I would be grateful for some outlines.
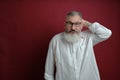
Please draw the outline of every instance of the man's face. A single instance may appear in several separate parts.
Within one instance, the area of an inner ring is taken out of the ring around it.
[[[82,28],[83,28],[82,18],[78,15],[74,15],[76,16],[71,16],[66,18],[65,26],[65,30],[67,32],[65,33],[76,34],[80,33]]]

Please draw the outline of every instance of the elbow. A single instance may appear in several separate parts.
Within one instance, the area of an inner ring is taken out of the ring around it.
[[[108,30],[106,34],[106,38],[108,38],[112,35],[112,31],[110,30]]]
[[[107,32],[103,34],[105,35],[100,38],[103,38],[105,40],[111,37],[112,33],[112,31],[111,30],[107,30]]]
[[[108,39],[112,34],[112,31],[110,30],[105,31],[107,32],[100,34],[102,35],[99,35],[100,38],[104,40]]]

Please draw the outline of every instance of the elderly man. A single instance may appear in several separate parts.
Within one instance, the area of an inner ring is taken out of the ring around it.
[[[111,36],[111,30],[110,30],[106,28],[102,25],[97,22],[92,23],[83,19],[81,13],[76,11],[71,11],[73,12],[69,12],[66,16],[65,29],[65,31],[54,36],[51,40],[49,46],[48,53],[46,61],[45,70],[45,80],[100,80],[100,78],[98,68],[96,63],[96,59],[95,59],[93,47],[97,44],[107,39]],[[81,31],[84,26],[88,28],[88,30]]]

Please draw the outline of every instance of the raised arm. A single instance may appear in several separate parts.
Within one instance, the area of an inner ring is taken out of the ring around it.
[[[94,45],[109,38],[110,37],[112,33],[111,30],[105,27],[97,22],[92,23],[86,20],[83,20],[84,27],[85,26],[94,34],[91,35],[93,39],[93,45]]]

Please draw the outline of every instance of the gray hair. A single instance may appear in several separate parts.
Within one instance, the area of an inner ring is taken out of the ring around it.
[[[82,14],[80,12],[76,11],[72,11],[68,13],[67,12],[66,18],[68,18],[68,17],[77,15],[81,17],[82,19]]]

